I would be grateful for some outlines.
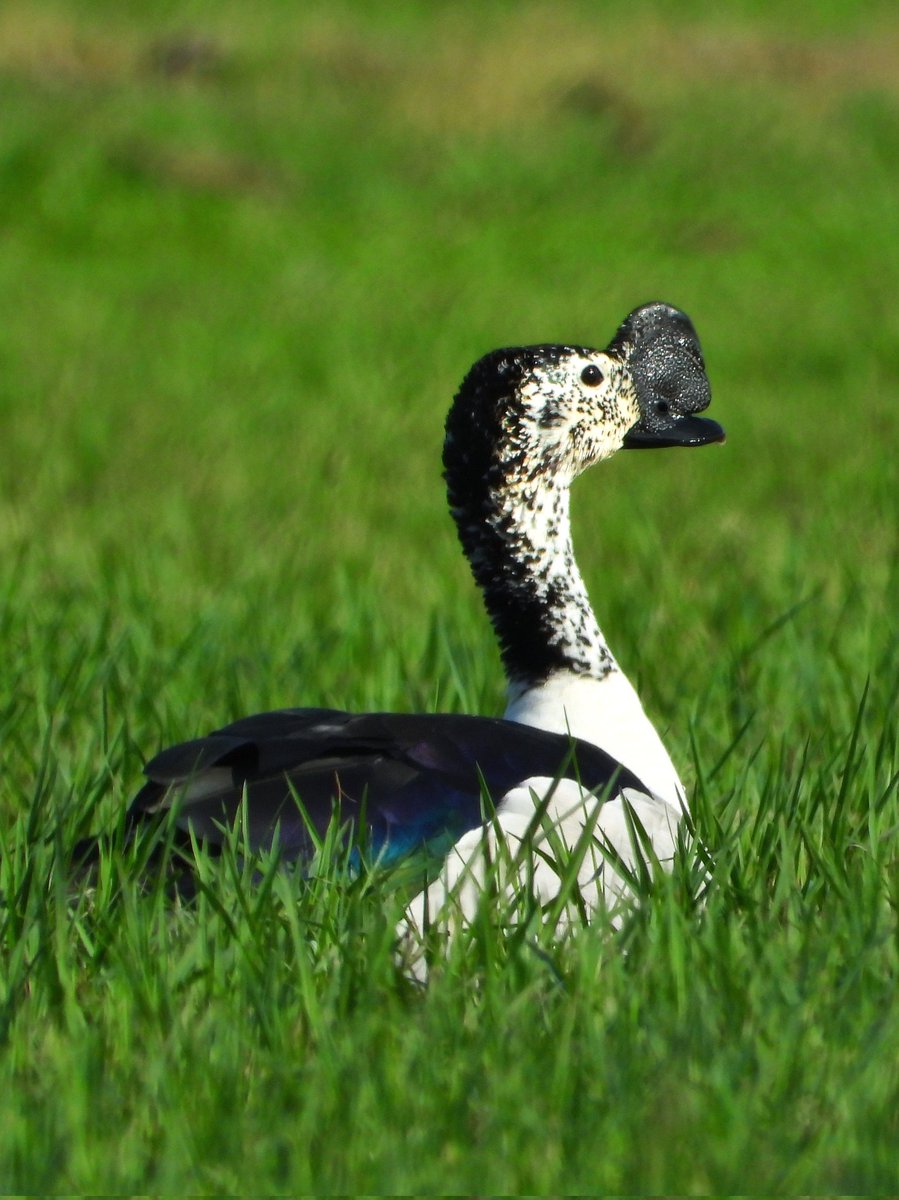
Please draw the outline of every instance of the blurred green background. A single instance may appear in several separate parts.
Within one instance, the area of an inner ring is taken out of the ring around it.
[[[499,707],[503,701],[497,658],[446,513],[439,459],[445,409],[470,362],[495,345],[559,339],[603,345],[631,307],[661,298],[691,313],[703,342],[727,448],[693,454],[623,456],[578,486],[575,505],[577,547],[607,636],[686,756],[685,717],[724,655],[755,639],[795,603],[814,597],[802,619],[811,643],[840,640],[853,702],[884,648],[867,630],[893,627],[896,607],[899,294],[899,20],[892,4],[735,4],[714,12],[699,3],[196,4],[8,1],[0,9],[0,545],[11,610],[31,622],[9,661],[16,726],[26,747],[43,739],[40,715],[56,708],[57,737],[90,744],[104,688],[131,722],[143,752],[252,708],[294,703]],[[460,681],[423,657],[435,620],[462,664]],[[803,707],[828,708],[827,684],[810,654]],[[98,647],[108,662],[63,701],[59,681],[94,664]],[[367,655],[380,638],[397,649],[408,670]]]

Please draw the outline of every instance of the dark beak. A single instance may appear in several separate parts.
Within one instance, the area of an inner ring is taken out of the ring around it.
[[[689,318],[682,311],[665,304],[657,303],[644,306],[631,313],[619,329],[608,351],[623,358],[634,380],[640,412],[639,420],[624,437],[624,448],[660,448],[674,446],[696,446],[725,441],[724,430],[716,421],[698,416],[710,404],[711,392],[697,334]]]
[[[675,415],[663,425],[661,415],[655,428],[649,428],[643,419],[626,434],[623,443],[623,447],[636,449],[659,448],[678,446],[696,446],[725,441],[725,431],[715,420],[689,415]]]

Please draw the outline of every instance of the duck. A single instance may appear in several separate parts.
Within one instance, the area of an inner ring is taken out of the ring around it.
[[[510,868],[506,887],[517,895],[523,878],[542,905],[553,900],[573,874],[558,862],[560,845],[578,856],[577,885],[589,909],[612,905],[628,893],[637,859],[647,850],[663,865],[673,858],[679,824],[688,812],[687,796],[670,755],[601,632],[573,552],[570,517],[570,485],[589,467],[624,449],[701,446],[724,441],[722,426],[702,415],[712,396],[698,336],[688,315],[671,305],[655,301],[629,313],[604,351],[576,344],[538,344],[497,349],[479,358],[463,379],[447,417],[442,461],[450,513],[497,639],[507,684],[507,704],[502,717],[457,713],[354,713],[328,708],[291,708],[244,717],[207,735],[166,748],[146,762],[145,781],[125,814],[129,834],[150,822],[171,821],[177,835],[220,850],[239,815],[251,849],[276,848],[282,861],[308,865],[335,815],[343,831],[357,830],[376,861],[389,865],[424,855],[438,865],[406,906],[396,933],[413,975],[421,977],[424,939],[442,920],[449,931],[473,919],[491,864],[502,858]]]

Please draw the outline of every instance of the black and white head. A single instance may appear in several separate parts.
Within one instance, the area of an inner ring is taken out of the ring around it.
[[[588,467],[624,448],[703,444],[724,439],[718,423],[696,415],[709,405],[711,395],[698,338],[687,315],[671,306],[658,303],[640,307],[626,318],[605,351],[574,345],[538,345],[495,350],[476,362],[464,380],[447,419],[444,466],[452,506],[468,503],[484,487],[537,484],[542,477],[566,484]]]

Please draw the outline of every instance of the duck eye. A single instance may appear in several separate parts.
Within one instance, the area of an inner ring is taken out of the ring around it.
[[[586,385],[592,387],[598,386],[603,380],[603,374],[599,367],[594,364],[590,364],[583,369],[581,373],[581,381]]]

